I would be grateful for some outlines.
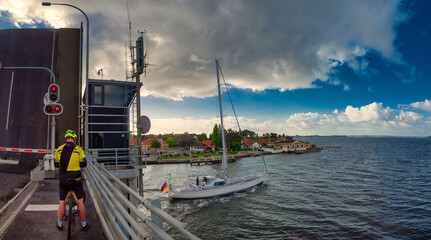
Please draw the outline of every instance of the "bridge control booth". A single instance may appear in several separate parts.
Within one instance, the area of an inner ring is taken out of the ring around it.
[[[135,168],[138,160],[135,153],[130,147],[130,127],[133,123],[131,116],[131,110],[134,106],[133,104],[136,93],[136,83],[123,81],[89,79],[88,104],[88,126],[84,122],[82,128],[84,133],[88,132],[88,151],[98,163],[102,164],[107,169],[111,171],[131,188],[137,190],[137,182],[139,174],[139,170]],[[88,127],[88,131],[84,131]]]
[[[89,84],[88,129],[89,139],[89,151],[96,157],[98,162],[108,166],[113,165],[128,165],[133,163],[130,160],[131,155],[130,148],[130,117],[129,113],[134,95],[136,83],[111,80],[100,80],[90,79]]]

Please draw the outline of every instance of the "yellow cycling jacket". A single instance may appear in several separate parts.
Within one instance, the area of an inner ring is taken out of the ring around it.
[[[81,168],[86,166],[85,154],[81,147],[76,145],[72,142],[68,142],[58,147],[54,155],[55,161],[55,166],[59,168],[60,182],[65,182],[69,178],[75,179],[77,180],[81,178]]]

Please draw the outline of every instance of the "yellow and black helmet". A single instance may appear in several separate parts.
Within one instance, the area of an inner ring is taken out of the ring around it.
[[[72,130],[67,130],[65,134],[65,138],[71,137],[72,138],[77,138],[77,137],[76,133]]]

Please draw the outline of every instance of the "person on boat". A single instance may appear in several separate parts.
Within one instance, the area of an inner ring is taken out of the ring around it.
[[[196,181],[196,185],[199,186],[199,176],[197,176]]]

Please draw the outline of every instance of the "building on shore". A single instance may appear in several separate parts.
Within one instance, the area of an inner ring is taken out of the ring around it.
[[[169,149],[169,144],[165,142],[162,138],[149,138],[141,140],[141,146],[142,152],[146,152],[155,153],[158,151],[167,152]],[[151,148],[151,142],[155,139],[160,142],[161,146],[161,147],[157,149]],[[136,141],[131,141],[132,146],[133,145],[136,144]]]
[[[279,150],[280,149],[284,151],[282,152],[288,152],[292,151],[305,150],[310,147],[311,147],[311,144],[307,142],[298,140],[292,140],[282,139],[274,142],[273,145],[275,150]]]
[[[205,150],[205,146],[202,142],[198,142],[196,143],[190,147],[190,151],[193,152],[203,152]]]
[[[257,140],[249,139],[245,139],[244,141],[244,145],[247,146],[248,149],[254,150],[258,150],[262,148],[264,146],[268,145],[272,145],[274,142],[267,139],[261,139]]]

